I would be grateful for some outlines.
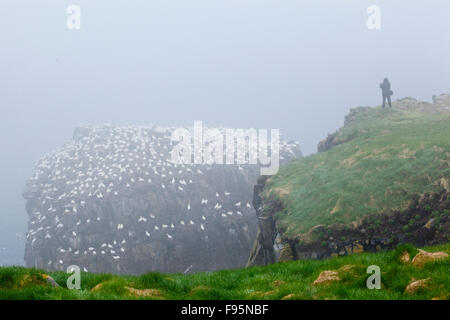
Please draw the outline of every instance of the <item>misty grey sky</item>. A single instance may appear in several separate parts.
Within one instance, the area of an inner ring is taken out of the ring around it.
[[[23,241],[18,241],[14,233],[25,234],[27,219],[21,194],[26,180],[31,174],[34,164],[40,157],[71,139],[74,128],[81,123],[95,124],[116,123],[192,125],[194,120],[201,120],[208,126],[279,128],[286,138],[299,140],[306,155],[315,152],[318,141],[343,124],[344,117],[351,107],[379,104],[381,99],[378,85],[385,76],[390,78],[395,93],[394,99],[410,96],[429,101],[432,95],[450,91],[450,2],[446,0],[327,0],[188,0],[1,0],[0,5],[0,113],[2,119],[0,129],[0,263],[23,263]],[[66,9],[71,3],[81,6],[81,30],[70,31],[66,27]],[[367,8],[371,3],[381,7],[381,30],[367,30]]]

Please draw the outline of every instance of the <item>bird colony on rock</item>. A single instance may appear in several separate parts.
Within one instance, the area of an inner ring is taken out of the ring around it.
[[[71,265],[78,265],[83,271],[139,274],[151,271],[178,272],[188,272],[240,267],[245,265],[256,233],[257,223],[255,212],[251,204],[253,190],[259,171],[258,165],[176,164],[171,161],[171,151],[176,142],[171,142],[171,132],[176,128],[164,128],[149,126],[106,126],[99,127],[84,126],[76,129],[73,141],[45,156],[37,163],[33,177],[28,181],[24,194],[29,219],[26,240],[25,260],[27,266],[53,270],[64,270]],[[288,143],[281,141],[280,154],[285,161],[301,155],[297,142]]]

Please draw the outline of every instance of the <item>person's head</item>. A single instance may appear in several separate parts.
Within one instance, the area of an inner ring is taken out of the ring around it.
[[[385,79],[384,77],[384,82],[388,82],[389,81],[387,77]]]

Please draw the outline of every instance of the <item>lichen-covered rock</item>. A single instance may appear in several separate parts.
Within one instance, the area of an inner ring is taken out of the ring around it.
[[[410,254],[406,251],[405,251],[401,254],[400,259],[400,261],[404,264],[408,264],[410,261]]]
[[[313,283],[313,285],[326,284],[333,282],[339,281],[341,280],[337,271],[331,270],[327,270],[321,272],[318,277]]]
[[[438,260],[440,260],[448,258],[448,254],[444,252],[429,252],[419,249],[419,253],[413,258],[412,263],[414,266],[419,268],[423,267],[426,263]]]
[[[424,289],[427,287],[427,283],[432,280],[431,279],[431,278],[427,278],[425,279],[417,280],[413,279],[407,286],[405,290],[405,293],[409,294],[413,294],[417,292],[420,289]]]
[[[142,297],[154,299],[159,300],[164,299],[161,291],[157,289],[136,289],[131,287],[127,287],[127,285],[125,288],[130,294],[138,297]]]
[[[175,145],[170,136],[175,128],[123,126],[86,127],[75,130],[74,140],[56,151],[44,157],[38,162],[33,177],[28,181],[24,196],[29,219],[25,257],[26,266],[54,270],[64,270],[71,265],[78,265],[83,271],[139,274],[151,271],[178,272],[203,271],[244,266],[256,234],[257,219],[251,203],[253,186],[259,173],[259,166],[248,162],[241,164],[190,164],[174,163],[170,155]],[[280,158],[282,162],[301,155],[297,143],[288,143],[281,141]]]

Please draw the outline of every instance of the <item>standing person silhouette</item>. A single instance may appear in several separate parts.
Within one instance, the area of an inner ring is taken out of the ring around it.
[[[389,107],[392,107],[391,100],[391,95],[393,95],[393,91],[391,89],[391,85],[388,79],[389,78],[384,78],[383,82],[380,85],[380,87],[382,91],[383,100],[383,104],[382,106],[384,109],[386,101],[387,100],[389,104]]]

